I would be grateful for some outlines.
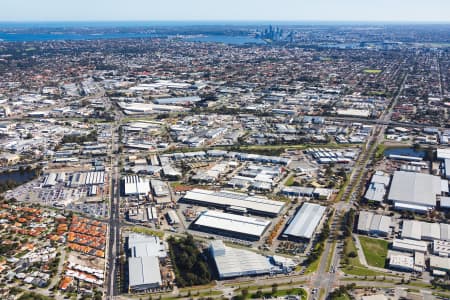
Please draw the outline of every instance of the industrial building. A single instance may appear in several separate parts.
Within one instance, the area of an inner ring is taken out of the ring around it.
[[[363,234],[379,236],[388,236],[391,231],[391,227],[392,223],[391,217],[380,215],[365,211],[361,211],[359,215],[357,229],[358,232]]]
[[[70,181],[70,186],[73,187],[77,187],[87,185],[99,185],[104,184],[105,180],[105,172],[103,171],[92,171],[90,172],[78,172],[73,174]]]
[[[390,256],[389,263],[389,267],[394,269],[398,269],[404,271],[413,271],[414,269],[414,258],[410,256],[403,255],[397,254],[393,254]]]
[[[125,176],[123,180],[123,187],[124,195],[127,196],[132,196],[147,195],[150,191],[150,184],[148,180],[134,175],[132,176]]]
[[[271,264],[268,257],[246,250],[229,247],[225,246],[222,240],[215,240],[210,242],[209,250],[214,260],[217,270],[220,279],[224,279],[242,276],[247,276],[269,274],[279,269],[279,268]]]
[[[450,272],[450,258],[446,257],[442,257],[433,255],[430,255],[430,259],[429,263],[430,267],[433,271],[433,275],[435,272],[436,271],[438,271],[443,272],[439,274],[441,275],[445,275],[445,274]]]
[[[388,198],[389,201],[393,202],[396,209],[403,210],[407,210],[419,212],[426,212],[436,206],[436,196],[441,194],[441,179],[437,176],[435,176],[428,174],[400,171],[393,172],[394,173]]]
[[[435,240],[433,242],[433,253],[438,256],[445,257],[450,257],[450,243],[449,241]]]
[[[369,201],[376,202],[380,203],[383,202],[387,191],[387,187],[389,186],[390,180],[390,176],[387,174],[381,171],[376,171],[374,175],[372,177],[369,186],[366,191],[364,198]]]
[[[297,212],[292,219],[288,221],[287,226],[283,234],[283,237],[294,240],[304,239],[309,240],[311,239],[316,229],[323,217],[326,211],[326,207],[311,203],[307,203],[305,202],[302,206]]]
[[[285,204],[284,202],[271,200],[266,197],[260,196],[250,196],[246,194],[226,191],[215,191],[199,189],[194,189],[187,192],[182,201],[210,207],[216,207],[224,209],[231,209],[236,208],[245,209],[244,212],[273,217],[278,215],[282,210]]]
[[[426,243],[427,242],[408,239],[393,239],[392,249],[399,251],[406,252],[417,252],[426,253],[428,248],[428,244]]]
[[[219,235],[226,236],[238,239],[254,241],[258,241],[267,229],[271,221],[262,220],[249,217],[226,213],[215,211],[204,211],[191,225],[191,229],[197,230]]]
[[[164,197],[169,195],[169,189],[167,185],[167,184],[162,181],[158,180],[151,180],[150,182],[153,193],[155,197]]]
[[[129,272],[129,289],[132,291],[143,291],[161,286],[162,284],[161,274],[159,268],[159,261],[157,257],[153,256],[147,256],[143,257],[130,257],[128,262]]]
[[[430,240],[428,241],[439,240],[450,241],[450,225],[442,223],[429,223],[420,221],[412,220],[403,220],[403,227],[401,236],[403,238],[419,240]]]
[[[165,259],[167,255],[165,246],[159,238],[154,236],[149,236],[132,233],[128,238],[128,244],[129,258],[128,262],[129,272],[129,291],[139,292],[160,287],[162,284],[162,280],[160,268],[160,259]]]

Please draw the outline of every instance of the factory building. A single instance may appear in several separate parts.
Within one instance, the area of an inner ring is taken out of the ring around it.
[[[274,201],[262,196],[250,196],[246,194],[226,191],[214,191],[199,189],[194,189],[187,192],[182,201],[208,207],[216,207],[224,209],[236,208],[240,208],[249,213],[273,217],[278,215],[284,207],[285,203],[280,201]]]
[[[215,211],[204,211],[191,225],[191,229],[234,238],[239,239],[253,241],[258,241],[267,229],[271,222],[249,217],[226,213]]]
[[[412,220],[403,220],[403,227],[401,236],[403,238],[419,240],[426,240],[430,241],[437,240],[450,241],[450,225],[442,223],[429,223],[420,221]]]
[[[225,246],[222,240],[215,240],[210,242],[209,250],[214,260],[217,270],[220,279],[225,279],[243,276],[247,276],[269,274],[279,269],[279,268],[271,264],[268,258],[259,254],[246,250],[229,247]]]
[[[147,195],[150,191],[150,184],[148,180],[135,175],[133,176],[125,176],[123,179],[123,187],[124,195],[126,196],[130,196]]]
[[[393,202],[396,209],[401,210],[406,210],[425,213],[436,206],[436,196],[441,194],[441,180],[438,176],[434,176],[429,174],[417,173],[401,171],[396,171],[394,173],[388,198],[389,201]]]
[[[160,268],[160,260],[164,260],[167,255],[166,249],[162,241],[158,237],[135,234],[131,234],[128,238],[128,244],[129,258],[128,262],[129,272],[129,290],[135,292],[140,292],[159,287],[162,285],[162,280]]]
[[[371,212],[361,211],[359,215],[357,229],[358,232],[364,234],[378,236],[388,236],[391,230],[392,221],[390,217],[382,215],[375,214]]]
[[[310,240],[323,217],[326,211],[326,207],[311,203],[304,203],[291,220],[288,221],[287,226],[282,236],[294,240],[304,240],[302,239]]]
[[[410,256],[402,255],[396,255],[392,254],[390,257],[389,262],[389,267],[393,269],[397,269],[402,271],[406,271],[410,272],[414,270],[414,258]]]
[[[408,239],[393,239],[392,249],[399,251],[406,252],[413,252],[411,253],[417,252],[426,253],[428,248],[428,244],[426,242]]]

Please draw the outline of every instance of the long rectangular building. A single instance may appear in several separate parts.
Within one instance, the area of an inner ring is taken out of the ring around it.
[[[361,211],[359,215],[357,229],[359,233],[371,235],[382,236],[386,236],[391,232],[390,228],[392,221],[390,217],[382,215],[375,214],[371,212]]]
[[[311,239],[316,229],[324,215],[326,211],[326,207],[311,203],[304,203],[301,208],[289,222],[287,227],[282,235],[290,239],[298,240],[299,239]]]
[[[194,189],[187,192],[182,201],[210,207],[212,206],[224,209],[232,207],[237,207],[244,208],[247,212],[255,214],[274,217],[280,213],[285,204],[284,202],[271,200],[266,197],[258,196],[250,196],[246,194],[226,191],[215,191],[200,189]]]
[[[263,220],[249,217],[226,213],[215,211],[204,211],[191,225],[191,229],[197,230],[234,238],[255,241],[259,240],[267,229],[270,223],[270,221]]]

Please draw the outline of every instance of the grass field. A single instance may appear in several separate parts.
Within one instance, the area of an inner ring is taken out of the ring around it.
[[[156,231],[152,229],[148,228],[140,227],[130,227],[132,228],[127,228],[131,231],[137,233],[148,235],[157,236],[161,238],[164,236],[164,232],[160,231]]]
[[[295,175],[290,175],[289,177],[285,182],[285,186],[292,186],[294,182],[295,177],[293,176]]]
[[[360,263],[359,258],[358,256],[354,257],[348,257],[349,261],[349,263],[342,268],[342,271],[347,274],[351,275],[362,276],[371,276],[388,275],[385,273],[379,272],[371,270],[367,268]],[[347,244],[345,249],[344,250],[347,256],[349,252],[353,252],[357,253],[357,250],[353,240],[350,236],[348,239],[347,237]]]
[[[371,238],[364,236],[358,236],[365,256],[368,264],[372,266],[383,268],[385,267],[385,262],[387,257],[388,247],[388,242],[384,240]]]
[[[374,69],[366,69],[365,68],[364,73],[373,74],[378,74],[382,72],[382,70]]]

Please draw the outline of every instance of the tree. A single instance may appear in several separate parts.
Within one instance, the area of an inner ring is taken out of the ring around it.
[[[273,284],[272,285],[272,294],[276,294],[278,290],[278,285],[279,284],[275,283]]]
[[[249,293],[248,289],[244,288],[246,289],[242,289],[241,292],[242,298],[245,299],[247,298]]]

